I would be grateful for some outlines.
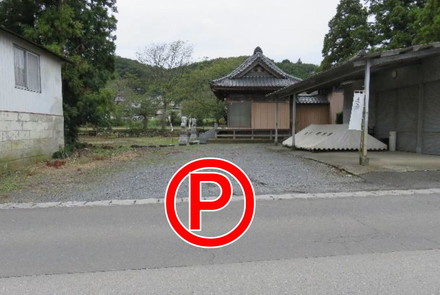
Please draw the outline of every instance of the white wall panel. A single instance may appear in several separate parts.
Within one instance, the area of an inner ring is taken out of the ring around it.
[[[10,35],[4,32],[0,31],[0,111],[9,111],[35,113],[57,115],[63,115],[62,101],[61,62],[56,58],[45,52],[37,47]],[[36,53],[40,56],[41,85],[41,93],[32,92],[27,90],[19,89],[15,87],[14,65],[14,44]]]

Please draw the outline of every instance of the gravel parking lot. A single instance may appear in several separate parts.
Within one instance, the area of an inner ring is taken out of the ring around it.
[[[39,179],[19,190],[8,195],[8,200],[14,202],[82,201],[89,201],[113,199],[130,199],[163,198],[169,179],[180,167],[190,161],[203,157],[216,157],[228,160],[236,164],[244,170],[252,181],[256,194],[276,194],[288,192],[317,192],[358,190],[367,188],[365,182],[361,179],[329,166],[297,156],[288,149],[280,147],[275,147],[271,144],[210,144],[206,145],[183,147],[167,147],[155,149],[147,149],[139,156],[126,161],[110,162],[88,172],[80,170],[67,173],[62,168]]]

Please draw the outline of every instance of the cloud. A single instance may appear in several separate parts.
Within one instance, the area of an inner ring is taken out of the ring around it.
[[[117,54],[126,57],[135,58],[135,53],[148,44],[158,42],[168,42],[176,40],[183,40],[188,41],[194,45],[194,55],[196,59],[206,57],[213,58],[246,55],[250,55],[256,46],[261,46],[266,55],[278,61],[286,58],[294,61],[300,58],[305,62],[317,63],[321,62],[321,54],[323,38],[328,31],[328,22],[335,13],[338,0],[314,0],[306,1],[284,0],[225,0],[219,1],[197,0],[161,0],[157,1],[125,0],[118,0],[118,7]]]

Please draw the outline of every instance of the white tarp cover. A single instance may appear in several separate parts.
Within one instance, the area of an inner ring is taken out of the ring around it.
[[[330,125],[314,125],[312,124],[295,135],[295,147],[299,149],[312,150],[359,150],[361,131],[349,130],[348,128],[348,124]],[[367,150],[386,150],[388,146],[368,134],[367,145]],[[290,138],[284,141],[282,145],[292,147],[292,136]]]
[[[364,106],[364,102],[365,96],[364,91],[355,91],[353,99],[353,103],[352,108],[350,120],[348,128],[350,130],[359,130],[359,132],[362,128],[363,114]]]

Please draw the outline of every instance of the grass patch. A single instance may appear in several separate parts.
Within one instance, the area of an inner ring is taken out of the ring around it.
[[[64,158],[60,158],[27,165],[25,169],[0,172],[0,203],[9,202],[15,198],[15,194],[30,191],[36,194],[46,194],[69,189],[88,189],[90,183],[99,183],[108,179],[107,175],[120,172],[144,164],[155,165],[167,160],[167,155],[176,153],[178,149],[167,147],[171,144],[176,145],[179,139],[175,137],[123,137],[101,136],[83,136],[79,138],[80,144],[75,145]],[[154,146],[158,148],[137,148],[140,146]],[[63,165],[55,165],[58,160]],[[167,145],[161,149],[160,145]]]
[[[24,176],[22,171],[19,171],[15,172],[10,172],[4,173],[0,175],[0,196],[8,193],[12,192],[21,188],[23,184],[23,180]],[[0,201],[1,203],[1,199],[0,197]]]
[[[176,137],[127,137],[105,136],[81,136],[79,139],[80,141],[97,146],[104,146],[108,145],[114,147],[123,148],[129,147],[133,145],[156,146],[174,144],[178,144],[178,138]]]

